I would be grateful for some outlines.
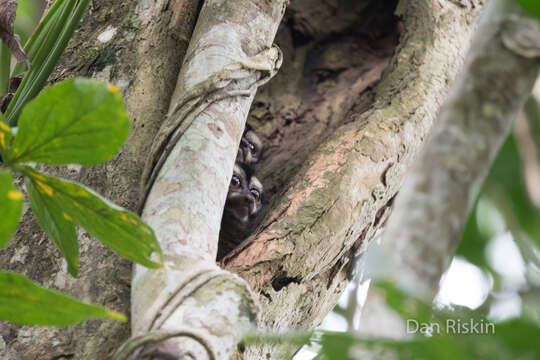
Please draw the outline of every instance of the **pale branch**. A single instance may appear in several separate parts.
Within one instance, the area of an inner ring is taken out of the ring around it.
[[[163,165],[179,140],[197,117],[208,107],[218,101],[239,96],[253,97],[258,87],[268,82],[277,72],[282,62],[282,54],[280,49],[275,45],[251,57],[243,59],[225,66],[224,68],[193,87],[172,105],[162,126],[153,143],[142,178],[143,187],[141,197],[141,210],[151,188]],[[238,83],[247,80],[242,88],[238,88]],[[254,74],[263,73],[260,77]]]
[[[520,111],[531,90],[540,68],[540,24],[534,19],[525,14],[513,0],[492,0],[480,23],[463,70],[452,91],[451,96],[439,114],[436,129],[424,151],[410,171],[397,199],[394,212],[390,218],[383,240],[391,274],[406,291],[431,300],[438,290],[439,281],[453,256],[471,208],[474,204],[483,180],[501,145],[511,130],[513,121]]]
[[[179,357],[184,354],[200,359],[211,357],[227,359],[246,330],[256,326],[258,308],[246,283],[235,275],[220,269],[215,263],[221,216],[240,139],[250,105],[257,87],[263,84],[275,74],[281,63],[281,53],[272,43],[287,1],[231,1],[207,0],[201,10],[170,104],[168,114],[152,148],[143,181],[148,181],[148,193],[142,214],[144,220],[154,228],[164,253],[165,268],[154,271],[136,265],[132,291],[133,335],[145,339],[153,338],[144,334],[165,331],[180,334],[175,337],[144,348],[145,357],[147,351]],[[196,340],[184,337],[186,333],[199,334],[200,339]]]

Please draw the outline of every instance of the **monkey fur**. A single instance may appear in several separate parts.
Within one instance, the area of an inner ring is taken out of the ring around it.
[[[221,225],[217,259],[220,260],[228,253],[241,243],[248,234],[254,217],[259,213],[262,207],[262,199],[263,187],[261,183],[253,174],[250,168],[243,164],[236,163],[234,169],[223,214]]]
[[[217,259],[220,260],[242,242],[252,229],[253,221],[262,208],[263,184],[254,176],[252,166],[260,160],[262,153],[262,142],[259,138],[251,129],[248,124],[242,138],[240,144],[223,214],[219,238],[218,254]]]

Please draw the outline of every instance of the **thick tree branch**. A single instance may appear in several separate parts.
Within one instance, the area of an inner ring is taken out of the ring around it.
[[[264,329],[276,331],[293,328],[310,329],[319,324],[337,301],[345,285],[350,261],[359,253],[364,251],[369,241],[382,225],[388,214],[392,199],[400,187],[404,174],[429,133],[439,107],[443,101],[466,52],[476,16],[481,6],[477,2],[474,7],[459,7],[450,2],[420,1],[400,1],[396,12],[401,30],[400,44],[387,71],[375,90],[375,101],[368,111],[350,114],[351,122],[341,127],[310,156],[287,189],[278,206],[269,215],[259,231],[224,260],[227,269],[238,273],[249,282],[261,301]],[[278,358],[285,352],[295,351],[280,345],[263,345],[250,347],[244,356],[251,359]]]
[[[389,266],[394,270],[392,274],[405,289],[417,295],[432,299],[438,290],[438,284],[454,253],[469,212],[474,203],[483,180],[501,145],[507,136],[533,85],[540,67],[540,23],[523,13],[513,0],[492,0],[475,37],[464,69],[437,121],[437,128],[424,152],[408,175],[396,202],[396,206],[384,236],[384,246],[388,248]]]
[[[191,331],[204,337],[206,345],[184,337],[170,339],[145,349],[143,353],[167,354],[178,357],[189,356],[199,359],[208,358],[207,346],[211,347],[212,357],[223,359],[228,357],[245,331],[256,324],[257,308],[247,284],[233,274],[223,271],[215,264],[221,216],[240,139],[251,102],[257,88],[276,72],[281,60],[279,49],[270,47],[285,8],[285,1],[229,1],[209,0],[204,3],[172,98],[167,117],[154,143],[143,181],[148,180],[148,195],[143,212],[143,219],[154,228],[164,253],[165,268],[155,271],[137,266],[133,281],[132,304],[133,330],[134,336],[156,331]]]
[[[195,22],[199,0],[162,0],[138,2],[110,0],[94,0],[49,81],[55,82],[74,76],[86,76],[117,84],[122,90],[131,122],[131,133],[119,156],[106,164],[90,167],[71,166],[65,167],[48,167],[45,171],[53,175],[83,183],[114,202],[134,211],[138,201],[139,180],[143,169],[145,157],[166,111]],[[65,261],[55,246],[43,233],[29,210],[25,214],[17,234],[0,253],[0,261],[3,269],[22,273],[46,287],[55,289],[79,299],[99,304],[129,315],[132,265],[82,231],[78,233],[79,249],[79,277],[74,279],[66,272]],[[112,321],[89,321],[80,325],[67,327],[42,327],[22,326],[1,322],[0,334],[7,345],[0,352],[0,358],[5,360],[71,358],[84,360],[107,359],[129,335],[129,324]],[[100,34],[115,31],[113,38],[105,42],[99,40]]]

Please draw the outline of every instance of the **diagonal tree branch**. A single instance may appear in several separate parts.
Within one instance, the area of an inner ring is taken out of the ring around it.
[[[399,44],[389,65],[375,89],[374,101],[367,111],[352,111],[341,116],[351,121],[340,127],[307,156],[300,170],[285,190],[276,207],[267,217],[259,231],[246,241],[232,254],[224,259],[224,265],[247,280],[259,298],[263,309],[261,325],[267,332],[295,328],[310,329],[319,324],[336,303],[345,286],[351,261],[356,255],[363,252],[372,238],[384,224],[394,197],[401,185],[406,171],[421,148],[433,125],[439,106],[444,100],[465,55],[482,2],[475,2],[475,6],[461,7],[449,2],[433,4],[430,0],[399,1],[396,11],[400,33]],[[243,356],[250,359],[277,358],[281,355],[294,352],[296,348],[280,344],[251,346]],[[351,97],[360,98],[365,89],[347,90]],[[314,137],[323,137],[328,129],[311,129]],[[282,89],[269,89],[270,94],[276,94]],[[336,111],[334,117],[342,115]]]
[[[449,264],[458,243],[469,212],[474,203],[483,180],[501,145],[509,133],[513,123],[531,90],[540,68],[540,23],[526,15],[513,0],[492,0],[481,22],[470,51],[465,67],[437,121],[439,125],[424,152],[410,172],[396,201],[396,206],[384,236],[383,244],[387,249],[389,268],[399,284],[411,293],[431,300],[437,292],[439,280]]]

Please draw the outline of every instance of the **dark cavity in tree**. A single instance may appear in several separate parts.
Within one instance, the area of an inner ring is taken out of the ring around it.
[[[398,20],[394,15],[397,0],[336,0],[322,2],[318,0],[294,0],[289,6],[276,37],[276,42],[284,52],[284,63],[278,75],[268,84],[259,90],[248,117],[248,122],[265,143],[265,150],[262,160],[256,167],[257,176],[263,182],[265,189],[265,205],[261,219],[276,206],[295,174],[301,170],[310,153],[342,125],[352,120],[372,107],[377,84],[388,65],[399,41]]]
[[[247,236],[251,235],[260,223],[264,223],[265,217],[274,210],[283,194],[287,191],[294,176],[299,172],[311,153],[340,127],[372,108],[377,84],[386,69],[399,42],[398,20],[394,15],[397,0],[332,0],[322,2],[318,0],[295,0],[290,4],[276,36],[276,42],[284,52],[284,62],[277,76],[258,91],[249,113],[247,122],[265,143],[261,161],[254,166],[254,171],[264,186],[263,206],[256,218],[251,220],[246,232]],[[277,290],[298,279],[281,276],[271,284]]]
[[[272,281],[272,286],[275,291],[279,291],[283,288],[292,283],[294,283],[299,284],[301,279],[297,277],[296,277],[279,276]]]

